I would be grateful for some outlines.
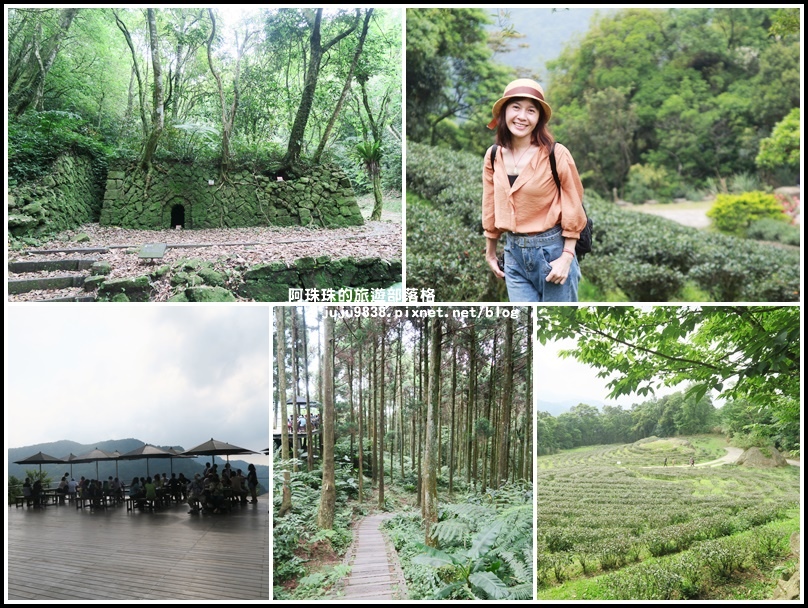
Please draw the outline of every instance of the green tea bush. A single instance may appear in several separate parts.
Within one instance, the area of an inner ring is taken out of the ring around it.
[[[485,260],[485,240],[483,236],[458,223],[457,219],[425,204],[409,204],[414,200],[408,195],[407,222],[407,286],[419,289],[430,288],[435,290],[436,301],[464,301],[468,302],[499,301],[503,299],[504,281],[498,283]]]
[[[708,234],[664,218],[623,209],[587,190],[584,203],[594,223],[593,252],[581,261],[581,271],[589,291],[582,289],[578,296],[617,294],[636,302],[691,300],[686,294],[722,302],[750,301],[773,302],[794,302],[800,299],[800,253],[719,233]],[[436,301],[506,301],[507,295],[503,281],[495,279],[484,259],[485,244],[480,221],[482,189],[481,176],[483,159],[473,154],[409,143],[407,158],[407,287],[435,289]],[[781,208],[777,207],[779,215],[785,216]]]
[[[777,219],[787,222],[789,218],[785,215],[781,206],[774,195],[758,191],[753,191],[736,195],[722,194],[718,195],[714,204],[707,212],[707,216],[713,220],[713,225],[720,231],[737,236],[745,236],[746,232],[753,221],[766,218]]]
[[[800,246],[800,230],[798,226],[791,225],[779,220],[767,218],[766,219],[756,220],[750,223],[746,233],[747,237],[754,240],[776,242],[794,246]]]
[[[729,578],[740,569],[748,554],[742,543],[733,539],[720,539],[702,542],[695,548],[695,552],[700,560],[710,571],[714,580],[720,581]]]

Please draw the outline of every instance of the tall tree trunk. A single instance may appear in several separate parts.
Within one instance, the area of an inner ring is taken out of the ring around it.
[[[155,152],[164,128],[163,80],[159,49],[159,37],[157,29],[155,12],[154,8],[148,8],[147,13],[150,49],[152,62],[153,78],[153,100],[151,130],[146,142],[140,164],[140,168],[144,171],[150,171]]]
[[[499,457],[497,487],[508,480],[508,464],[511,433],[511,416],[513,397],[513,362],[514,354],[513,349],[513,319],[509,315],[506,319],[505,330],[505,341],[503,357],[504,363],[503,393],[502,398],[503,406],[500,424]]]
[[[457,376],[457,364],[456,343],[453,342],[452,351],[452,372],[451,395],[451,411],[449,455],[448,459],[449,471],[449,485],[448,489],[450,497],[453,493],[453,483],[455,463],[454,453],[455,447],[455,410],[456,398]]]
[[[375,486],[378,480],[378,422],[377,407],[378,387],[377,372],[378,343],[374,334],[373,339],[372,363],[369,367],[369,372],[373,374],[369,379],[370,402],[371,409],[370,416],[370,420],[372,432],[371,461],[371,476],[372,486]]]
[[[313,104],[322,58],[325,53],[335,44],[353,32],[357,27],[360,16],[360,9],[356,9],[356,15],[352,25],[325,44],[321,40],[321,27],[323,8],[318,8],[315,13],[314,21],[311,25],[311,33],[309,47],[309,59],[304,86],[297,112],[292,127],[286,155],[283,163],[286,168],[291,168],[296,165],[300,157],[306,128]]]
[[[425,502],[424,497],[425,489],[423,471],[424,444],[426,419],[424,408],[429,395],[428,390],[428,385],[424,389],[424,383],[429,381],[428,374],[428,366],[427,335],[428,319],[424,319],[420,329],[420,347],[421,353],[419,363],[421,368],[420,377],[420,389],[422,394],[422,398],[419,403],[418,426],[418,488],[419,496],[418,503],[421,507],[422,517],[425,517]]]
[[[488,388],[485,409],[485,417],[491,425],[492,434],[491,437],[491,458],[489,462],[488,457],[488,451],[485,455],[484,474],[493,487],[497,487],[495,480],[497,459],[495,454],[498,424],[496,419],[496,413],[493,405],[495,400],[496,388],[494,380],[496,376],[498,354],[498,327],[494,331],[493,347],[493,351],[490,363],[488,382]],[[483,492],[486,490],[487,486],[484,480],[483,488]],[[488,468],[490,465],[490,473]]]
[[[276,307],[277,345],[278,389],[281,413],[281,458],[283,462],[283,477],[282,502],[277,515],[282,518],[292,507],[289,463],[290,455],[289,436],[286,427],[287,414],[286,377],[285,307]]]
[[[525,425],[526,429],[524,434],[525,438],[522,479],[533,481],[533,412],[536,410],[533,404],[532,387],[533,358],[532,349],[532,310],[528,308],[528,328],[526,334],[526,350],[527,354],[525,392],[525,402],[526,406],[525,417]]]
[[[148,135],[149,125],[146,113],[145,92],[145,86],[140,71],[137,51],[136,50],[129,31],[126,25],[120,18],[117,12],[113,8],[113,13],[118,27],[124,36],[132,56],[132,68],[138,84],[138,102],[141,125],[142,136],[145,140]],[[129,107],[126,112],[129,113]]]
[[[245,52],[252,33],[245,31],[244,38],[240,46],[238,42],[238,35],[236,35],[236,61],[233,73],[233,100],[228,109],[221,77],[214,65],[212,54],[212,45],[216,32],[216,21],[214,12],[212,8],[208,8],[208,12],[212,26],[210,35],[207,42],[207,57],[210,70],[216,82],[218,89],[221,113],[222,131],[222,142],[220,164],[222,176],[227,173],[230,163],[230,144],[240,97],[239,81],[240,77],[240,64],[242,57]],[[309,446],[309,453],[311,453],[311,446]]]
[[[358,415],[359,419],[358,423],[359,427],[358,448],[359,454],[358,458],[359,472],[358,481],[359,479],[359,502],[362,503],[364,499],[364,465],[363,461],[364,457],[363,436],[364,430],[363,426],[364,420],[363,412],[362,383],[362,349],[360,345],[358,356],[359,360],[358,379],[359,383],[358,390]],[[361,318],[357,328],[361,331]]]
[[[292,396],[293,404],[292,409],[293,413],[291,422],[293,443],[293,471],[297,472],[298,468],[297,460],[300,454],[300,449],[298,431],[298,420],[299,416],[298,401],[299,380],[298,361],[298,330],[296,308],[291,306],[290,310],[292,327],[292,357],[293,387]]]
[[[333,529],[336,496],[335,479],[334,445],[335,437],[334,433],[335,421],[334,386],[334,318],[327,314],[324,321],[325,329],[325,351],[323,375],[325,380],[322,425],[323,440],[322,469],[322,489],[317,521],[319,529]]]
[[[309,384],[308,345],[307,341],[308,329],[306,321],[306,308],[304,307],[301,312],[301,317],[303,320],[303,331],[304,377],[306,396],[306,435],[307,457],[307,471],[312,471],[313,467],[313,450],[314,452],[313,432],[311,418],[311,405]]]
[[[14,79],[8,90],[9,112],[15,116],[21,116],[28,108],[41,109],[43,101],[45,82],[47,76],[54,63],[62,42],[66,36],[71,25],[80,8],[64,8],[60,11],[58,27],[55,33],[46,41],[46,45],[42,47],[42,38],[41,23],[37,25],[37,30],[32,45],[32,51],[23,62],[19,70],[20,77]]]
[[[468,396],[466,423],[466,484],[470,485],[472,477],[472,469],[476,480],[476,465],[475,456],[473,448],[476,443],[474,440],[474,418],[473,413],[475,405],[476,385],[476,338],[474,325],[471,325],[469,335],[469,363]]]
[[[351,469],[354,470],[355,448],[356,433],[355,428],[356,418],[353,391],[353,359],[354,353],[353,336],[351,339],[351,351],[350,360],[347,366],[348,388],[348,398],[350,410],[350,423],[351,427],[350,442],[350,450],[349,454],[351,465]],[[322,363],[321,358],[319,363]]]
[[[441,365],[441,346],[442,330],[441,319],[435,318],[432,324],[430,366],[432,371],[429,382],[430,396],[428,403],[426,431],[426,452],[424,462],[424,472],[425,486],[424,501],[425,545],[432,547],[437,547],[437,541],[433,534],[433,526],[438,522],[437,467],[437,448],[436,444],[437,422],[437,412],[440,406],[440,395],[439,380]]]
[[[313,159],[315,163],[318,163],[324,150],[331,133],[350,89],[354,73],[363,49],[364,44],[369,26],[369,22],[373,12],[374,8],[368,8],[365,13],[365,17],[361,33],[347,77],[341,93],[323,134]]]
[[[384,447],[385,425],[385,394],[384,390],[385,384],[385,351],[386,329],[384,320],[382,320],[380,342],[380,356],[378,382],[379,390],[379,401],[378,405],[379,417],[379,429],[378,433],[379,441],[378,464],[379,464],[378,479],[379,485],[378,504],[379,508],[384,508]]]
[[[404,477],[404,464],[403,460],[404,454],[404,435],[405,431],[404,422],[404,400],[402,354],[402,339],[403,325],[399,325],[398,361],[399,403],[399,424],[398,435],[400,475],[403,483]]]

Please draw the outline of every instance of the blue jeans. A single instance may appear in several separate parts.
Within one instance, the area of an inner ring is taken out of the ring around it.
[[[563,285],[547,282],[546,278],[551,270],[550,262],[562,256],[565,241],[560,224],[551,229],[533,236],[519,236],[507,232],[504,251],[506,285],[510,302],[578,302],[578,285],[581,275],[577,258],[573,259],[569,275]]]

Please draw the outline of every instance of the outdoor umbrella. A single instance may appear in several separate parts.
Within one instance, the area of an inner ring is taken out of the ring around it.
[[[68,456],[64,458],[64,461],[69,463],[70,465],[70,474],[71,480],[73,477],[73,463],[75,462],[76,456],[71,452]]]
[[[118,461],[121,457],[121,453],[117,450],[116,450],[109,455],[111,456],[115,459],[116,477],[117,478],[119,477],[118,472]]]
[[[99,479],[98,466],[98,462],[102,460],[106,461],[111,460],[116,460],[116,457],[97,448],[85,454],[79,455],[72,460],[73,463],[83,463],[96,462],[96,479]]]
[[[193,458],[196,456],[190,455],[190,456],[180,452],[173,447],[170,447],[166,450],[171,453],[174,458]],[[171,472],[173,475],[173,458],[170,461]]]
[[[57,458],[40,452],[37,453],[20,461],[15,461],[15,464],[27,465],[30,464],[39,464],[39,472],[41,477],[42,464],[63,464],[67,461],[61,458]]]
[[[119,457],[122,460],[132,460],[145,458],[147,465],[147,476],[150,476],[149,465],[149,459],[154,458],[173,458],[175,455],[170,452],[154,446],[146,444]]]
[[[182,455],[187,456],[215,455],[226,456],[229,463],[229,455],[252,454],[259,453],[249,449],[240,447],[211,438],[210,440],[203,443],[182,453]]]

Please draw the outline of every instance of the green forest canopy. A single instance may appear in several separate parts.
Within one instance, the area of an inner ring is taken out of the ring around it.
[[[545,91],[553,109],[552,132],[572,151],[587,186],[606,194],[625,186],[633,166],[647,165],[666,172],[668,181],[680,185],[702,185],[708,178],[721,181],[732,175],[759,171],[755,161],[762,142],[793,109],[800,107],[800,30],[792,25],[794,9],[700,8],[664,9],[629,8],[597,16],[584,36],[567,47],[556,60],[549,62]],[[491,18],[483,9],[409,9],[407,23],[407,112],[419,120],[407,122],[407,136],[414,141],[467,149],[481,156],[493,137],[484,125],[490,120],[490,107],[516,72],[493,61],[493,50],[501,47],[502,29],[484,35]],[[798,168],[784,164],[765,174],[776,185],[795,183]],[[518,23],[512,26],[515,33],[527,26]]]
[[[670,435],[709,431],[714,420],[710,392],[727,401],[721,412],[721,427],[730,435],[743,434],[798,450],[800,438],[800,309],[796,306],[737,306],[695,307],[659,306],[648,308],[611,306],[607,307],[542,307],[537,310],[538,338],[542,343],[564,338],[576,338],[576,347],[561,353],[599,369],[599,377],[609,378],[610,397],[634,394],[641,396],[653,395],[655,388],[688,384],[686,391],[634,406],[630,412],[607,406],[602,412],[582,403],[570,412],[573,420],[587,422],[573,425],[579,430],[568,437],[556,436],[555,441],[585,446],[607,439],[618,441],[631,441],[654,434]]]
[[[302,156],[314,156],[319,144],[360,183],[368,183],[361,166],[352,156],[355,144],[378,137],[386,153],[388,179],[400,183],[400,13],[393,10],[258,8],[251,9],[203,8],[138,9],[8,8],[8,69],[9,159],[13,178],[35,177],[37,161],[63,149],[74,148],[142,160],[152,146],[154,159],[215,160],[225,167],[232,161],[245,165],[273,163],[294,166]],[[377,133],[371,133],[369,111],[379,126]],[[292,137],[293,126],[298,126],[299,137]]]

